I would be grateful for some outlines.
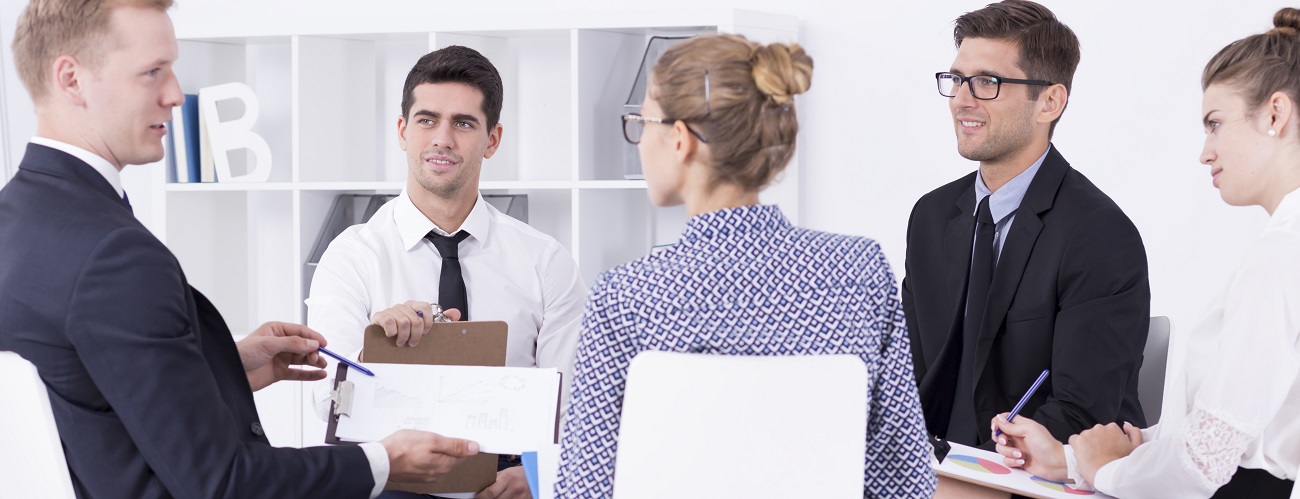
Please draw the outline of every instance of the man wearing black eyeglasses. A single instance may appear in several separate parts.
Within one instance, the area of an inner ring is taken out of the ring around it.
[[[1005,0],[957,18],[953,37],[959,53],[948,71],[935,74],[940,95],[948,97],[960,155],[979,163],[979,170],[924,195],[914,207],[909,224],[903,299],[927,428],[936,436],[967,445],[994,447],[989,423],[999,414],[1009,412],[1041,372],[1050,368],[1050,375],[1017,415],[1043,424],[1061,441],[1098,423],[1146,421],[1137,396],[1137,380],[1149,319],[1150,295],[1145,252],[1139,232],[1118,206],[1065,160],[1049,140],[1068,101],[1072,78],[1080,57],[1077,37],[1044,6],[1025,0]]]

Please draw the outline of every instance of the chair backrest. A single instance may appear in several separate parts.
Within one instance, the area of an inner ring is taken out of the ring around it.
[[[640,353],[630,364],[616,458],[614,499],[678,497],[776,497],[862,498],[869,387],[866,366],[861,358],[849,355],[762,357],[651,352]]]
[[[0,352],[0,442],[5,442],[0,457],[0,495],[10,497],[75,498],[59,435],[53,417],[46,387],[39,377],[36,368],[29,362],[13,352]]]
[[[1171,325],[1168,317],[1162,316],[1151,317],[1148,334],[1143,354],[1143,362],[1140,369],[1138,384],[1138,393],[1148,425],[1153,425],[1160,420],[1164,396],[1169,353],[1169,346]]]
[[[1296,486],[1293,484],[1292,492],[1290,495],[1290,499],[1300,499],[1300,486]],[[1298,470],[1297,476],[1300,476],[1300,470]]]

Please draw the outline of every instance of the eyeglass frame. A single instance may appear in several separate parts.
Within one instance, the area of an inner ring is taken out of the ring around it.
[[[639,145],[640,139],[633,141],[628,133],[627,123],[631,121],[637,121],[642,123],[644,128],[644,123],[656,123],[668,125],[672,125],[679,121],[682,121],[687,130],[702,142],[707,143],[709,142],[708,138],[686,125],[684,120],[678,119],[646,117],[638,113],[627,113],[622,116],[623,130],[623,134],[626,141],[633,145]],[[703,78],[706,110],[705,117],[711,116],[711,101],[710,88],[709,71],[706,67]]]
[[[966,76],[950,72],[937,72],[935,75],[937,89],[941,96],[949,98],[955,98],[960,88],[964,84],[974,99],[981,100],[996,100],[1000,95],[1000,90],[1003,83],[1043,86],[1050,86],[1058,84],[1053,82],[1042,80],[1020,79],[1004,77],[995,75],[981,74]],[[994,96],[989,98],[978,97],[975,93],[974,87],[970,84],[970,80],[982,77],[996,79],[997,85]],[[952,80],[956,82],[952,96],[944,94],[941,87],[941,82],[946,78]]]
[[[637,113],[622,114],[623,134],[626,141],[633,145],[637,145],[641,142],[640,138],[634,141],[630,136],[628,130],[628,123],[634,121],[642,123],[654,123],[672,126],[678,122],[682,122],[685,128],[702,142],[707,143],[709,142],[708,138],[687,125],[685,120],[680,119],[647,117]]]

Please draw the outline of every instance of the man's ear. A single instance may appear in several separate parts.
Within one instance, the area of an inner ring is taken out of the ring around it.
[[[83,80],[90,78],[86,67],[73,57],[66,54],[55,59],[49,68],[50,72],[50,81],[53,88],[52,96],[65,98],[75,105],[81,106],[85,103]]]
[[[407,149],[407,141],[404,135],[407,123],[404,116],[399,116],[397,123],[397,127],[399,147],[404,151],[408,150]]]
[[[1068,102],[1068,92],[1063,84],[1055,84],[1048,87],[1041,92],[1038,101],[1040,105],[1037,115],[1037,123],[1049,124],[1059,119]]]
[[[503,132],[503,125],[498,122],[489,132],[489,143],[483,155],[484,159],[490,159],[495,154],[501,143]]]

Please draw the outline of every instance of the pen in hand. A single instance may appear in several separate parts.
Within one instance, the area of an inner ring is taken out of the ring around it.
[[[345,364],[350,367],[370,376],[376,376],[373,372],[367,369],[359,364],[344,357],[329,350],[324,347],[319,347],[320,352],[333,358]]]
[[[1007,422],[1011,422],[1022,409],[1025,404],[1034,393],[1049,374],[1050,370],[1044,370],[1036,380],[1022,397],[1008,416],[1006,420]],[[995,431],[994,438],[999,437],[1002,433],[1000,429]]]

